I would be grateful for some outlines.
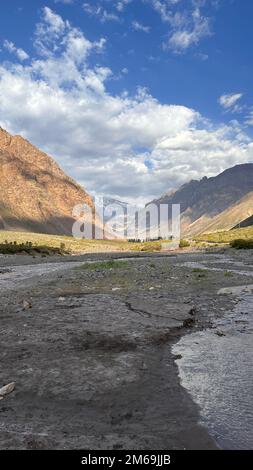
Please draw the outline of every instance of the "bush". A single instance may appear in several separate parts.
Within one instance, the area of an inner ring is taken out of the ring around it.
[[[187,240],[182,239],[181,241],[180,239],[180,242],[179,247],[182,248],[190,247],[190,242]]]
[[[51,255],[62,255],[66,253],[68,253],[61,248],[55,247],[50,247],[42,245],[33,245],[32,242],[27,241],[24,243],[18,243],[17,241],[11,242],[7,242],[9,241],[5,240],[5,243],[0,244],[0,253],[3,254],[16,254],[21,253],[32,254],[32,255],[36,254],[40,254],[44,256]]]
[[[237,249],[253,249],[253,239],[249,240],[245,239],[234,239],[230,244],[231,247]]]

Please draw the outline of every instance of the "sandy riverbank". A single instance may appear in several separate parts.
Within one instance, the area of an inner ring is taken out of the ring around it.
[[[2,362],[0,377],[0,386],[15,381],[15,391],[0,402],[1,422],[0,448],[41,449],[73,449],[77,448],[108,449],[213,449],[218,448],[204,427],[199,426],[199,408],[180,383],[177,366],[170,348],[185,334],[210,326],[215,319],[222,317],[230,311],[236,301],[233,296],[217,296],[218,289],[235,285],[252,284],[251,267],[247,266],[247,276],[243,267],[250,263],[249,254],[229,250],[223,254],[191,253],[171,255],[158,254],[130,255],[128,260],[126,254],[86,255],[81,257],[36,259],[26,256],[0,257],[0,292],[1,296],[0,315],[1,320],[0,339]],[[123,256],[125,260],[110,264],[112,260]]]

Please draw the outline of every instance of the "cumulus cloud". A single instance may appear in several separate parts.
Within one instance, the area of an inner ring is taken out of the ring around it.
[[[234,93],[236,94],[230,93],[232,94],[225,94],[221,96],[220,95],[219,101],[220,105],[226,110],[230,110],[237,111],[238,109],[237,103],[243,96],[243,94],[241,93]]]
[[[123,94],[113,95],[108,92],[107,83],[113,76],[113,71],[103,66],[90,66],[90,58],[93,53],[97,55],[96,65],[105,45],[104,37],[92,42],[79,30],[48,8],[44,8],[35,33],[35,46],[39,54],[27,63],[5,63],[0,66],[0,125],[13,133],[20,133],[55,158],[65,171],[80,182],[93,194],[98,193],[129,201],[140,202],[148,201],[192,178],[215,175],[227,167],[253,159],[253,144],[236,121],[227,126],[214,126],[196,111],[187,107],[160,103],[145,89],[139,88],[134,95]]]
[[[3,45],[4,48],[10,53],[16,55],[19,60],[23,61],[28,59],[29,57],[29,55],[21,48],[17,48],[13,42],[6,40],[4,40]]]

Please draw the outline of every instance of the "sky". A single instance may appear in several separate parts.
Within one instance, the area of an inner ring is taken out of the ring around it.
[[[252,0],[25,0],[10,0],[1,4],[0,29],[0,126],[14,134],[20,134],[51,155],[68,174],[74,178],[93,195],[103,195],[141,204],[172,190],[190,180],[215,175],[234,165],[253,161],[253,55]]]

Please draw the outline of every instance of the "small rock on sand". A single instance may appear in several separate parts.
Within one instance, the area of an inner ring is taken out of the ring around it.
[[[27,310],[32,308],[32,306],[31,302],[24,300],[22,305],[23,309],[23,310]]]
[[[15,383],[13,382],[11,383],[10,383],[6,385],[1,388],[0,389],[0,400],[1,400],[7,395],[11,393],[15,388]]]
[[[222,337],[226,336],[224,332],[223,334],[223,332],[219,330],[215,332],[216,335],[220,337]]]

